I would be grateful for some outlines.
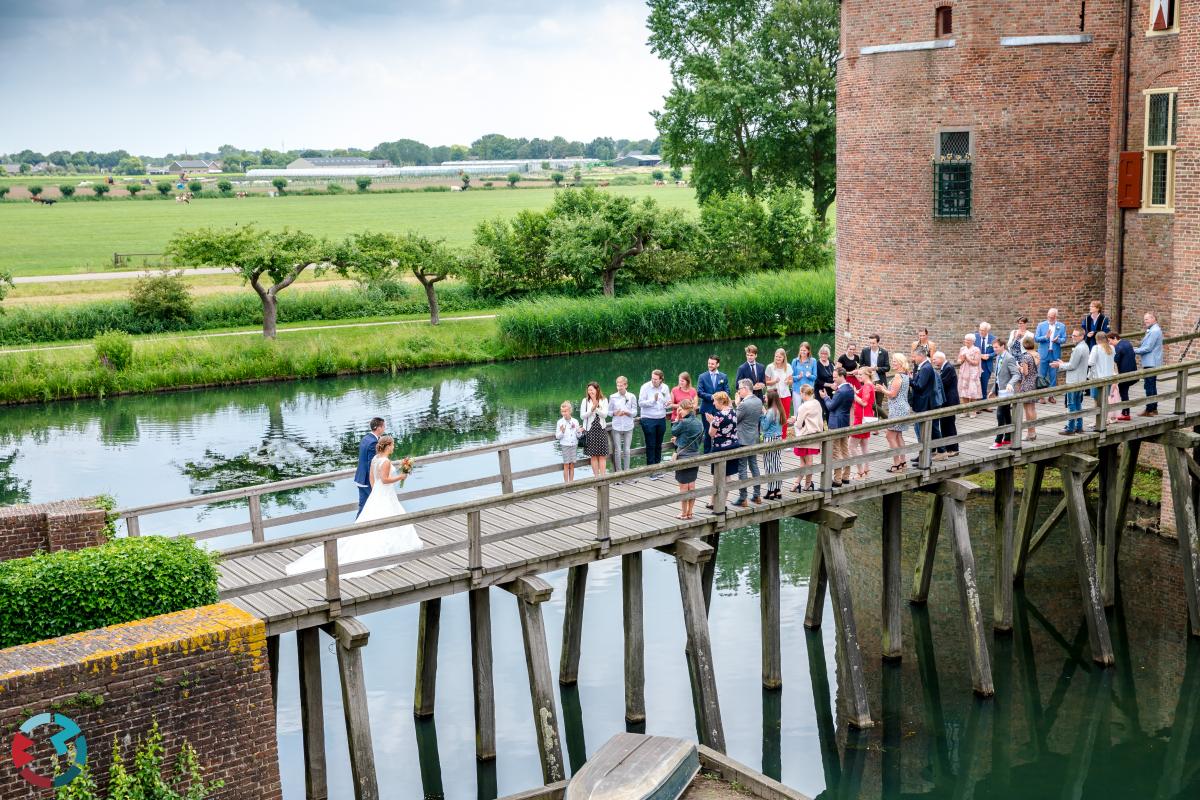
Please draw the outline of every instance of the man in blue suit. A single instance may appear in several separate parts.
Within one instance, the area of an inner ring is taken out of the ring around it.
[[[704,430],[704,440],[703,447],[704,453],[709,453],[711,446],[711,440],[708,432],[709,428],[709,422],[708,415],[716,413],[716,408],[712,400],[713,395],[719,392],[729,392],[728,376],[718,370],[720,359],[716,354],[709,356],[707,371],[700,376],[697,385],[697,393],[700,399],[700,415]]]
[[[370,432],[364,436],[360,442],[358,463],[354,481],[359,493],[358,514],[360,514],[370,494],[371,489],[369,481],[370,466],[376,454],[376,447],[380,437],[385,433],[385,420],[376,416],[370,422]]]
[[[918,413],[933,410],[939,407],[936,398],[941,382],[929,359],[928,350],[922,345],[918,345],[913,351],[913,361],[917,365],[914,376],[911,382],[912,394],[912,401],[911,406],[914,413]],[[917,441],[921,442],[922,423],[914,423]],[[931,439],[939,439],[939,427],[934,423]],[[918,459],[913,459],[913,463],[918,463]]]
[[[1136,356],[1132,343],[1128,340],[1122,337],[1118,331],[1111,331],[1109,335],[1109,341],[1114,345],[1114,361],[1119,375],[1135,371],[1137,369]],[[1122,403],[1129,401],[1129,388],[1137,381],[1123,381],[1118,383],[1119,398]],[[1119,410],[1117,421],[1131,421],[1131,409],[1127,407]]]
[[[1064,323],[1058,321],[1058,311],[1055,307],[1048,310],[1046,320],[1039,323],[1035,331],[1035,339],[1038,345],[1039,365],[1039,376],[1046,379],[1052,387],[1057,384],[1058,372],[1050,366],[1051,362],[1061,360],[1062,346],[1067,342],[1067,331]],[[1055,403],[1055,398],[1051,397],[1048,402]]]
[[[990,334],[991,327],[989,322],[981,321],[974,337],[974,344],[981,352],[981,383],[982,397],[987,398],[993,366],[993,358],[995,354],[993,347],[996,337]]]

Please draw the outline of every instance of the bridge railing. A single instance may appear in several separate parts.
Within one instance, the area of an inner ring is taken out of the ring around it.
[[[362,524],[354,523],[320,531],[225,549],[224,558],[233,559],[317,544],[323,546],[324,565],[309,572],[225,588],[220,596],[227,599],[322,579],[326,598],[333,605],[341,600],[340,573],[393,566],[437,555],[466,552],[465,567],[476,584],[485,570],[484,549],[487,545],[558,529],[594,524],[594,540],[604,550],[611,540],[614,517],[677,504],[680,500],[709,498],[714,515],[726,512],[728,491],[820,471],[824,476],[821,491],[830,496],[830,477],[837,468],[892,458],[895,453],[919,453],[916,471],[926,477],[931,466],[931,450],[935,447],[994,437],[999,431],[1017,434],[1024,424],[985,428],[938,440],[932,438],[933,421],[968,412],[984,410],[1003,402],[1011,406],[1014,420],[1019,420],[1022,404],[1071,392],[1100,388],[1104,399],[1115,378],[1104,378],[1076,384],[1056,386],[1003,399],[991,398],[904,417],[905,427],[921,423],[922,439],[903,448],[838,459],[832,457],[834,442],[852,433],[877,433],[896,423],[888,420],[796,438],[763,443],[686,459],[674,466],[713,467],[713,485],[686,492],[664,491],[661,496],[614,507],[609,500],[612,484],[642,478],[663,469],[664,465],[645,466],[597,478],[585,478],[568,485],[556,484],[432,508]],[[462,519],[462,537],[453,541],[348,564],[338,562],[338,538],[432,520]],[[507,528],[484,534],[484,515],[516,504],[575,493],[593,493],[595,502],[591,510],[535,524]],[[742,480],[726,479],[726,463],[796,446],[820,448],[820,461],[811,466],[792,467]],[[1153,376],[1166,378],[1174,385],[1155,399],[1183,414],[1188,398],[1200,394],[1200,359],[1123,374],[1121,383]],[[1050,415],[1030,424],[1044,424],[1078,416],[1096,416],[1099,429],[1103,432],[1109,411],[1148,402],[1141,396],[1124,403],[1109,405],[1105,402],[1091,410]],[[1013,435],[1012,454],[1021,453],[1020,435]]]

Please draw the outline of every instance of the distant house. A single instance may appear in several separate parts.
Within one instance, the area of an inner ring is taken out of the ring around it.
[[[15,175],[19,174],[20,168],[20,164],[16,163],[2,163],[0,166],[8,175]]]
[[[368,159],[364,157],[311,157],[309,158],[298,158],[287,165],[287,169],[306,169],[332,167],[365,167],[384,168],[392,166],[390,161],[383,159]]]
[[[613,162],[614,166],[631,167],[659,166],[663,158],[659,155],[649,154],[644,154],[638,151],[628,153]]]
[[[199,159],[193,160],[176,160],[167,165],[167,173],[162,174],[189,173],[219,173],[223,170],[220,161],[210,161]]]
[[[162,164],[160,165],[151,165],[147,166],[147,174],[152,175],[161,175],[172,174],[171,165]]]

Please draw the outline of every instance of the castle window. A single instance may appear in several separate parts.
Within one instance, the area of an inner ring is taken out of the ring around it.
[[[1151,0],[1150,7],[1150,24],[1146,35],[1155,35],[1172,34],[1178,32],[1178,22],[1179,0]]]
[[[1174,210],[1174,186],[1178,120],[1177,89],[1146,90],[1144,141],[1143,210],[1169,212]]]
[[[934,191],[934,213],[936,217],[949,218],[969,218],[972,211],[972,144],[970,131],[962,130],[939,131],[938,138],[938,150],[933,161]]]
[[[951,35],[953,32],[953,14],[952,7],[948,6],[937,7],[935,14],[935,36],[938,38]]]

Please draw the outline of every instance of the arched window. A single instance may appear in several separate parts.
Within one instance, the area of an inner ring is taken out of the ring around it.
[[[941,6],[935,9],[935,36],[939,38],[953,34],[953,11],[951,6]]]

